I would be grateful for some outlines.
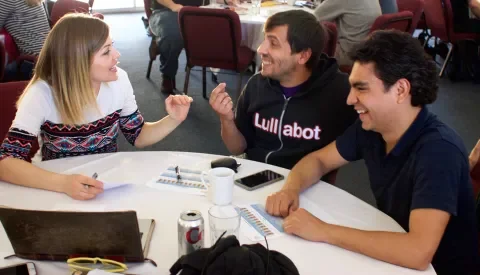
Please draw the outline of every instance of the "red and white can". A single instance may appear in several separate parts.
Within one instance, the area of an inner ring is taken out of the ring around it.
[[[204,220],[200,212],[195,210],[191,210],[182,212],[178,220],[178,256],[180,257],[187,254],[204,247]]]

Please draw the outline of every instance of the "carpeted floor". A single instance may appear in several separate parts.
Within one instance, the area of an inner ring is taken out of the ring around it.
[[[166,115],[164,104],[165,96],[161,94],[159,88],[161,77],[158,69],[159,61],[154,62],[150,81],[145,77],[149,58],[148,51],[150,39],[146,34],[141,21],[142,13],[131,13],[129,14],[105,14],[105,20],[111,27],[111,35],[117,48],[122,55],[120,59],[120,67],[127,71],[135,91],[137,103],[147,121],[155,121]],[[157,151],[187,151],[225,155],[229,154],[221,139],[220,134],[219,120],[209,106],[208,102],[201,97],[201,72],[196,71],[191,73],[189,89],[189,95],[194,98],[187,120],[170,135],[160,142],[142,150]],[[470,150],[480,136],[479,109],[480,97],[479,87],[469,83],[452,83],[446,79],[442,79],[438,100],[429,108],[445,122],[456,130],[464,140],[466,147]],[[374,199],[369,187],[368,175],[362,161],[348,165],[340,170],[336,185],[369,203],[375,205]],[[236,76],[219,74],[219,81],[226,82],[232,93],[232,98],[236,98]],[[177,75],[177,87],[183,91],[185,61],[185,57],[183,53],[180,58],[179,71]],[[135,148],[122,139],[119,143],[121,151],[140,150]],[[210,81],[210,75],[208,74],[207,90],[211,91],[216,85]],[[249,77],[244,77],[245,84]]]

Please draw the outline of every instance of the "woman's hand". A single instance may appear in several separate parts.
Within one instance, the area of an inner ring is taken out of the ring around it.
[[[194,100],[190,97],[185,95],[171,95],[165,100],[166,110],[167,112],[171,118],[178,122],[183,122],[186,118],[188,114],[191,102]]]

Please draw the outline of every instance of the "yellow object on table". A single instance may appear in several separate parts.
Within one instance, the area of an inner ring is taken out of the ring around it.
[[[281,3],[277,1],[265,1],[267,2],[262,2],[261,5],[261,7],[267,7],[271,6],[280,5]]]

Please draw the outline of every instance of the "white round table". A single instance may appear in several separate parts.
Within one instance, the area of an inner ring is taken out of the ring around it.
[[[0,204],[14,208],[45,210],[108,211],[123,210],[136,210],[138,218],[153,218],[156,222],[148,256],[158,264],[157,269],[148,263],[142,264],[129,264],[128,273],[141,274],[169,274],[168,270],[177,259],[177,219],[182,211],[193,209],[201,211],[205,220],[205,235],[209,237],[208,208],[212,205],[205,196],[192,195],[170,191],[162,191],[148,187],[145,183],[159,175],[170,166],[176,166],[200,170],[209,170],[210,161],[222,156],[181,152],[123,152],[113,154],[95,155],[63,159],[38,163],[40,167],[60,173],[79,172],[89,176],[94,170],[102,180],[102,173],[111,172],[108,181],[122,180],[134,184],[109,190],[90,201],[75,201],[64,194],[28,188],[0,182]],[[282,252],[294,262],[301,274],[382,274],[436,274],[431,266],[424,272],[415,271],[390,264],[323,243],[310,242],[291,235],[287,235],[269,240],[270,249]],[[402,228],[392,219],[373,207],[344,191],[324,182],[319,182],[301,195],[301,205],[318,217],[333,223],[366,230],[378,230],[403,232]],[[249,203],[265,203],[266,196],[280,189],[284,182],[282,181],[266,187],[250,192],[235,186],[233,203],[237,205]],[[290,170],[243,159],[236,159],[241,165],[236,177],[240,177],[266,169],[270,169],[287,176]],[[27,261],[16,257],[4,261],[3,257],[13,254],[13,249],[2,226],[0,230],[0,267]],[[68,274],[68,267],[64,262],[35,261],[39,275]],[[240,233],[241,244],[252,242]],[[210,246],[210,241],[208,237],[204,239],[206,246]]]

